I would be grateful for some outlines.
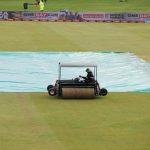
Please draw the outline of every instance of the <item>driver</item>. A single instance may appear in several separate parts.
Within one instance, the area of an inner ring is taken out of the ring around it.
[[[79,77],[83,78],[87,84],[88,83],[95,82],[95,79],[92,71],[88,68],[85,70],[87,72],[87,76],[85,77],[80,75]]]

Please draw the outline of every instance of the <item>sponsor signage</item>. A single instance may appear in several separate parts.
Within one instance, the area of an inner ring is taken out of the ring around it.
[[[0,11],[0,19],[2,20],[6,20],[15,18],[16,11],[15,13],[15,11]]]
[[[79,14],[83,20],[105,20],[109,17],[106,17],[106,13],[100,12],[80,12]]]
[[[3,12],[0,11],[0,19],[3,19]]]
[[[125,20],[128,21],[142,21],[139,16],[139,13],[126,13],[125,16]]]
[[[81,12],[80,14],[83,20],[96,21],[96,20],[103,21],[140,21],[138,22],[142,21],[144,22],[145,20],[149,20],[150,16],[150,13],[135,13],[137,12],[133,13],[119,13],[103,12]]]
[[[124,20],[125,18],[125,14],[123,13],[116,13],[102,12],[84,12],[80,13],[80,14],[83,20],[91,20],[95,21],[93,20],[102,21],[112,21],[115,20],[113,21],[118,20]]]
[[[59,13],[57,12],[22,12],[22,19],[25,20],[58,20],[59,17]]]
[[[125,14],[123,13],[110,13],[110,20],[124,20],[125,18]]]
[[[139,18],[150,18],[150,14],[142,13],[138,15],[141,17]]]
[[[65,11],[51,12],[43,11],[45,12],[33,11],[0,11],[0,20],[16,19],[25,20],[42,20],[55,21],[60,20],[81,21],[132,21],[141,22],[149,21],[150,19],[150,13],[144,13],[130,12],[126,13],[112,12],[77,12]]]

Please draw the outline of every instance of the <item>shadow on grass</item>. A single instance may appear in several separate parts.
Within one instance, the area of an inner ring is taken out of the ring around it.
[[[97,96],[93,98],[80,98],[82,99],[76,98],[64,98],[56,96],[50,96],[47,94],[46,96],[46,94],[42,97],[46,100],[53,100],[60,101],[58,100],[63,101],[92,101],[99,100],[103,100],[106,98],[102,96]]]

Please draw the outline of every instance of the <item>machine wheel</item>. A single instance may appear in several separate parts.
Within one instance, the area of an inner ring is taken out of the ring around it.
[[[55,86],[51,85],[48,85],[47,87],[47,91],[48,91]]]
[[[106,96],[108,92],[107,89],[103,88],[101,89],[100,90],[100,91],[99,95],[102,96]]]
[[[54,96],[55,94],[55,92],[53,88],[52,88],[48,90],[48,93],[50,96]]]

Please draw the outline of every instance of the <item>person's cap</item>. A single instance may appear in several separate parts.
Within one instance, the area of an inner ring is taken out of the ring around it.
[[[92,71],[88,68],[87,67],[86,72],[90,72]]]

